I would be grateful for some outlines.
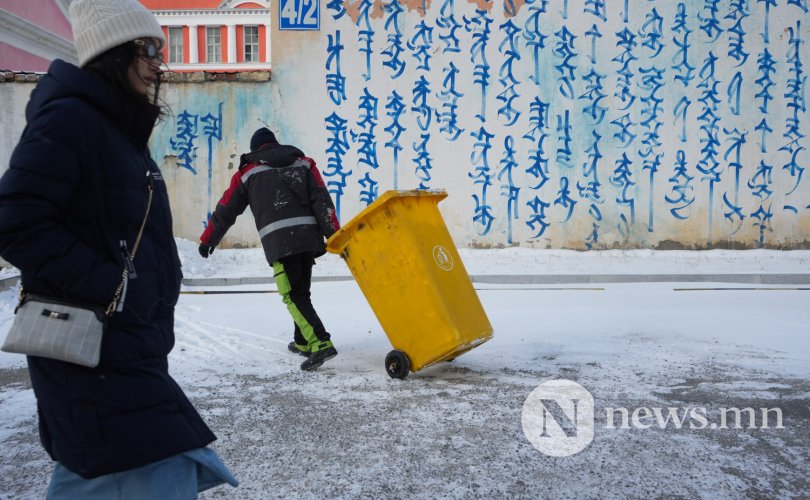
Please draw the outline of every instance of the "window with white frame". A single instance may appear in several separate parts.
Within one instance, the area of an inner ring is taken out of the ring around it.
[[[244,26],[244,62],[259,62],[259,31],[258,26]]]
[[[213,27],[206,27],[206,61],[210,63],[217,62],[222,62],[221,47],[221,31],[219,26]]]
[[[168,27],[168,35],[169,63],[184,63],[183,27],[181,27]]]

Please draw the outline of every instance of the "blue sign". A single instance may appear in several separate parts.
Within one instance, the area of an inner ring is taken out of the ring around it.
[[[319,0],[280,0],[278,4],[279,6],[279,30],[319,30],[320,11],[319,6]]]

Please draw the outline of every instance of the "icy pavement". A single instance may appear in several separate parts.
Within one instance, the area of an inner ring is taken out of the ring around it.
[[[172,372],[219,438],[213,445],[241,482],[238,489],[221,487],[204,494],[202,498],[467,498],[630,497],[673,496],[701,498],[807,497],[810,441],[810,291],[801,286],[755,286],[724,283],[650,283],[529,286],[475,284],[495,331],[493,340],[448,363],[431,366],[400,381],[387,377],[382,362],[391,345],[354,281],[316,281],[312,297],[341,354],[313,374],[299,371],[300,357],[286,352],[292,324],[273,286],[260,284],[206,290],[262,293],[183,294],[177,310],[177,344],[171,356]],[[52,464],[38,445],[34,401],[21,357],[0,352],[0,498],[43,498]],[[539,384],[555,380],[573,380],[594,397],[593,440],[581,452],[555,458],[534,448],[522,429],[524,400]],[[248,252],[218,252],[221,261],[195,259],[185,243],[181,249],[187,276],[221,276],[257,262],[246,276],[256,275],[263,263]],[[14,302],[13,290],[0,292],[0,340],[10,324]],[[799,272],[803,265],[785,261],[763,264],[761,271]],[[492,273],[494,265],[462,255],[469,272]],[[339,260],[315,266],[319,273],[346,274]],[[723,272],[751,272],[750,264],[732,258]],[[514,253],[503,265],[520,268]],[[646,267],[646,262],[625,265],[630,270]],[[403,314],[418,314],[403,303]],[[717,272],[717,262],[704,270]]]

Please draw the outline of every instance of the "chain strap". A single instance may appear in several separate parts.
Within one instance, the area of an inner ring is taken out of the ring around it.
[[[150,181],[147,186],[147,190],[148,194],[146,211],[131,252],[130,251],[129,257],[130,261],[134,261],[135,255],[139,247],[148,217],[151,206],[153,195],[153,188],[150,177]],[[107,308],[105,312],[108,317],[113,314],[117,306],[127,279],[128,272],[126,265],[122,272],[121,282],[119,284],[116,290],[112,301]]]
[[[134,260],[135,255],[139,247],[151,207],[153,196],[153,188],[150,177],[147,187],[147,194],[148,194],[146,211],[134,244],[129,256],[130,261]],[[122,272],[121,281],[116,290],[112,301],[105,311],[106,316],[110,317],[114,312],[120,299],[128,275],[128,271],[126,265]],[[19,304],[22,304],[25,298],[25,293],[24,288],[21,283],[19,294]]]

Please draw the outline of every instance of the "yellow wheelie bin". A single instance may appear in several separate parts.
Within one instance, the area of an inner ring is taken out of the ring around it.
[[[451,360],[491,339],[493,330],[439,211],[438,203],[448,195],[443,190],[423,190],[386,192],[347,223],[327,241],[327,251],[341,255],[344,259],[394,348],[385,358],[386,372],[393,378],[404,379],[410,371],[415,372],[431,364]]]

